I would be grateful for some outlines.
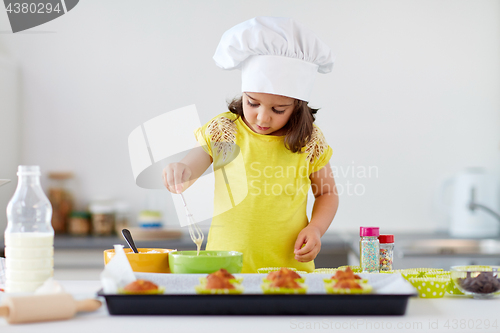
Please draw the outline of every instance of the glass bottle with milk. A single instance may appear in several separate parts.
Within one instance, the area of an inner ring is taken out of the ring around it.
[[[7,207],[7,216],[8,222],[5,234],[6,278],[6,292],[34,292],[44,281],[53,276],[53,251],[54,231],[51,225],[52,207],[40,184],[40,166],[18,166],[18,184],[15,192]]]

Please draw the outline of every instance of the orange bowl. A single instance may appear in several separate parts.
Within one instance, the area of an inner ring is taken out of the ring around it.
[[[124,250],[133,271],[136,272],[159,273],[170,273],[168,257],[168,253],[175,250],[170,249],[148,248],[138,248],[139,253],[135,253],[129,248]],[[104,251],[104,261],[105,265],[115,256],[115,249],[109,249]]]

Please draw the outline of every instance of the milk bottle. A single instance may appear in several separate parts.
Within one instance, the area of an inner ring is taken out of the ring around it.
[[[18,184],[15,192],[7,207],[7,216],[8,222],[5,234],[6,278],[6,292],[32,292],[37,288],[42,285],[44,281],[53,275],[53,247],[54,231],[51,225],[52,208],[50,203],[43,191],[40,184],[40,166],[18,166]]]

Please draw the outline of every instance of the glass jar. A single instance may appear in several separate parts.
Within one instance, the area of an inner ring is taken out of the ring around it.
[[[69,172],[51,172],[48,174],[49,184],[48,196],[53,209],[52,220],[52,225],[56,234],[62,234],[67,232],[67,230],[71,212],[74,204],[72,195],[69,189],[69,180],[73,178],[73,174]]]
[[[72,235],[80,236],[84,236],[89,234],[91,229],[90,222],[90,214],[85,211],[73,211],[70,216],[68,227],[68,233]]]
[[[124,201],[117,201],[115,204],[115,229],[116,233],[120,235],[121,234],[123,229],[131,227],[130,226],[130,208],[128,204]]]
[[[96,236],[106,236],[113,235],[115,231],[115,211],[114,202],[110,200],[101,200],[92,202],[89,206],[89,209],[91,216],[92,234]]]
[[[380,253],[379,257],[380,265],[380,271],[392,271],[393,269],[394,246],[394,235],[381,235],[378,237],[380,245]]]
[[[370,272],[379,272],[379,255],[380,249],[378,237],[379,235],[379,227],[360,227],[360,265],[363,273]]]
[[[44,281],[53,276],[53,268],[54,264],[53,255],[54,231],[51,224],[52,207],[40,184],[40,166],[18,166],[18,184],[15,192],[7,207],[7,215],[8,223],[5,231],[6,281],[6,292],[32,292],[42,285]]]

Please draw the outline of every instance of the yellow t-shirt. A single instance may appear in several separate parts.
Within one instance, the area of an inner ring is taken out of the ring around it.
[[[263,135],[253,132],[240,117],[230,112],[225,112],[215,117],[194,132],[197,140],[212,158],[215,178],[214,201],[214,215],[208,236],[206,250],[230,250],[243,252],[243,273],[255,273],[260,267],[290,267],[309,272],[314,270],[314,262],[301,263],[294,259],[294,245],[299,233],[308,223],[306,212],[307,196],[311,183],[309,177],[328,163],[333,151],[316,125],[310,141],[301,153],[293,153],[284,146],[284,136]]]

